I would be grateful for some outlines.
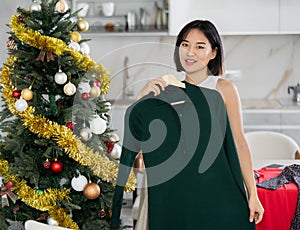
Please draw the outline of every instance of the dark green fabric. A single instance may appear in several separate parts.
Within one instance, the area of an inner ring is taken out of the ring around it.
[[[121,159],[116,189],[113,202],[111,226],[115,227],[120,225],[119,219],[122,202],[124,185],[127,179],[137,153],[142,150],[147,173],[148,189],[148,198],[149,230],[193,230],[197,229],[204,230],[255,230],[255,224],[248,221],[249,211],[238,158],[225,107],[222,98],[217,91],[195,86],[185,82],[186,89],[169,86],[157,97],[150,95],[143,98],[135,103],[127,109],[125,117],[125,128]],[[185,100],[185,102],[177,105],[172,103]]]

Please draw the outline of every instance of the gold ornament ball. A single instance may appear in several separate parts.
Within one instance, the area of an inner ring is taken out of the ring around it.
[[[81,41],[81,34],[77,31],[74,31],[70,32],[70,40],[74,41],[72,42],[77,42],[77,43]]]
[[[92,86],[89,93],[90,93],[91,96],[97,98],[95,97],[99,97],[101,92],[100,88],[96,86]]]
[[[33,93],[31,89],[27,88],[26,88],[22,90],[21,95],[24,100],[28,101],[32,99],[33,97]]]
[[[77,27],[79,31],[84,32],[85,32],[89,29],[89,25],[87,21],[80,18],[77,23]]]
[[[69,8],[69,7],[66,1],[65,0],[61,0],[58,2],[57,3],[55,7],[56,11],[60,12],[61,13],[65,13]]]
[[[89,183],[85,185],[83,192],[84,196],[88,199],[93,200],[99,197],[101,191],[99,185],[95,183]]]

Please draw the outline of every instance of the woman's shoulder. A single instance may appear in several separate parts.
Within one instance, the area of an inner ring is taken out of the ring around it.
[[[220,93],[222,95],[224,102],[228,102],[226,101],[234,99],[236,98],[239,98],[237,89],[235,84],[232,82],[228,80],[223,78],[219,78],[217,84],[216,88]]]

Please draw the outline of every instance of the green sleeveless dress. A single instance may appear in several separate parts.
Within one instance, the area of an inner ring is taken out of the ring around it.
[[[158,96],[149,95],[141,99],[129,107],[126,112],[124,138],[116,188],[114,196],[112,210],[111,227],[116,229],[120,224],[120,214],[122,203],[124,187],[136,156],[142,149],[147,174],[148,192],[148,212],[149,230],[255,230],[255,224],[249,222],[249,212],[246,194],[241,173],[238,157],[224,103],[218,91],[192,85],[186,82],[186,89],[170,86]]]

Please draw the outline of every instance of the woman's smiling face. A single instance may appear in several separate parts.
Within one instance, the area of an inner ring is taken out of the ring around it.
[[[185,39],[181,42],[179,49],[179,55],[181,64],[187,74],[191,76],[197,74],[195,75],[202,74],[207,74],[207,66],[210,60],[215,58],[217,50],[212,50],[211,45],[206,36],[200,30],[196,29],[191,29],[188,33]]]

